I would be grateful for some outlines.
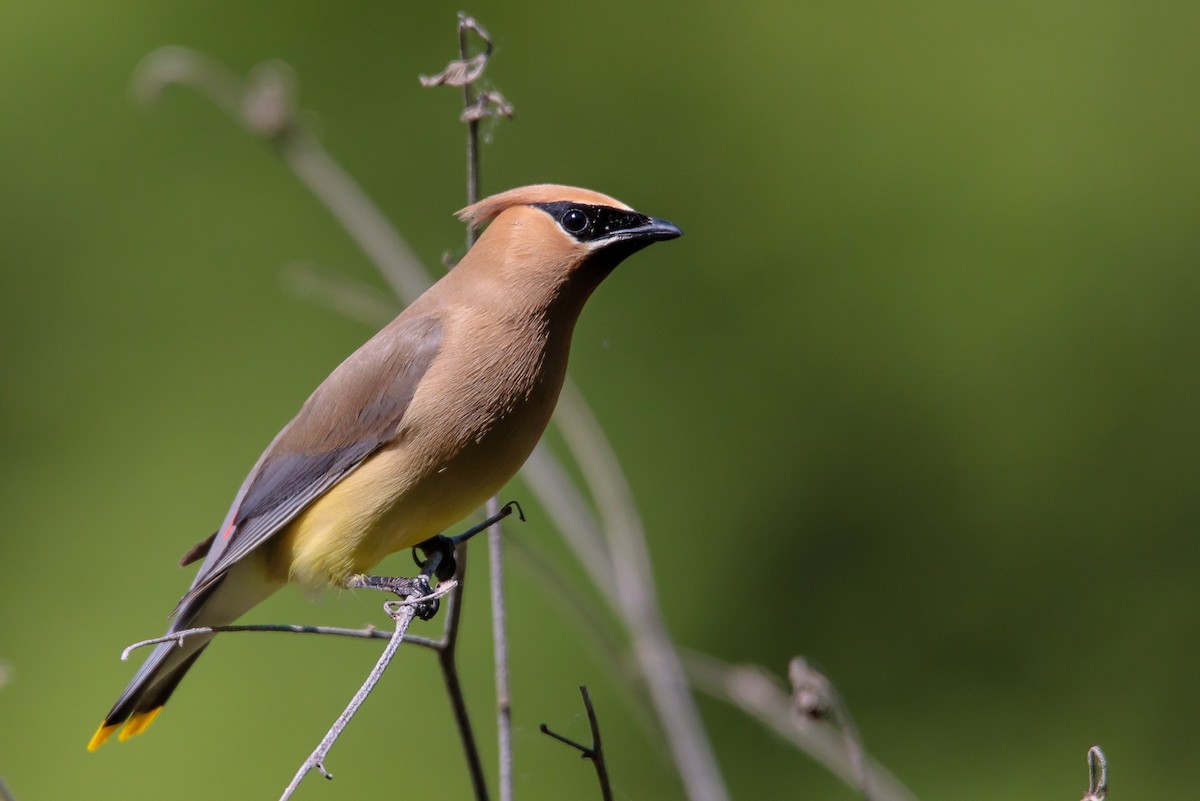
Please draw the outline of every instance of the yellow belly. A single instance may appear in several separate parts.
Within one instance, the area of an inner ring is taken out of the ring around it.
[[[380,451],[307,508],[271,542],[272,562],[280,573],[312,590],[327,584],[340,586],[349,575],[368,572],[388,554],[410,547],[441,532],[469,515],[500,487],[496,482],[485,482],[463,470],[454,470],[452,465],[413,480],[402,449]],[[499,485],[509,477],[499,476]]]
[[[444,532],[476,510],[517,472],[540,437],[549,412],[521,416],[502,422],[486,436],[454,450],[452,458],[438,458],[409,440],[377,452],[313,503],[268,543],[270,562],[278,579],[295,581],[312,590],[328,584],[340,587],[351,574],[367,573],[386,556]]]

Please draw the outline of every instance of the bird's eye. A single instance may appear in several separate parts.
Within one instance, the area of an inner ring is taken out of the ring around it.
[[[564,230],[572,234],[578,234],[584,231],[587,227],[589,223],[588,217],[584,212],[577,208],[570,208],[561,217],[560,222]]]

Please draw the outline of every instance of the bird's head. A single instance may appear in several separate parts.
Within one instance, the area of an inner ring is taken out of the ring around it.
[[[623,259],[654,242],[676,238],[683,233],[674,223],[641,214],[618,200],[590,190],[551,184],[540,184],[513,189],[487,198],[460,211],[457,215],[474,228],[489,225],[465,260],[486,259],[494,276],[522,282],[532,281],[560,287],[571,285],[578,287],[585,296]]]

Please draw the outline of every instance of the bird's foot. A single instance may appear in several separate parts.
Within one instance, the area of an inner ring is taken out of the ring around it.
[[[425,561],[421,560],[414,551],[414,561],[423,573],[431,573],[437,577],[439,581],[447,581],[455,575],[457,568],[455,557],[456,547],[510,515],[515,511],[522,522],[526,519],[519,503],[515,501],[509,501],[494,515],[464,532],[453,537],[438,535],[428,539],[416,545],[425,555]],[[438,560],[433,562],[432,572],[428,568],[436,553]]]
[[[435,617],[439,607],[439,599],[429,597],[432,591],[428,577],[423,574],[413,578],[401,577],[390,577],[355,574],[346,579],[344,586],[349,589],[374,589],[395,594],[404,601],[419,601],[414,604],[416,616],[425,621]]]

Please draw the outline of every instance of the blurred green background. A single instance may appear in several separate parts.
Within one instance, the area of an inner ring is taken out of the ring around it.
[[[484,192],[545,180],[591,186],[681,225],[688,235],[633,258],[593,298],[577,334],[572,371],[611,436],[642,505],[668,622],[680,643],[734,661],[760,662],[781,673],[792,654],[806,654],[840,685],[872,753],[924,799],[1080,797],[1088,745],[1106,747],[1116,799],[1182,798],[1194,793],[1200,623],[1196,413],[1200,405],[1200,5],[1188,2],[839,3],[478,2],[469,7],[498,42],[489,77],[518,109],[484,150]],[[158,634],[192,573],[174,567],[181,553],[215,527],[255,457],[325,374],[372,332],[285,290],[284,265],[304,259],[382,288],[372,266],[275,156],[189,89],[173,89],[150,111],[129,101],[129,75],[142,56],[165,43],[194,46],[242,73],[268,57],[291,63],[320,139],[362,183],[430,265],[461,249],[462,143],[458,92],[417,86],[453,54],[456,4],[157,2],[7,4],[0,29],[0,461],[4,530],[0,537],[0,771],[20,799],[275,797],[375,660],[374,644],[269,635],[231,635],[210,651],[148,735],[89,755],[84,744],[135,667],[116,658],[128,642]],[[620,798],[682,798],[662,749],[574,616],[514,557],[510,564],[518,795],[526,799],[597,798],[589,767],[536,731],[538,723],[584,738],[577,684],[592,686]],[[392,791],[470,794],[431,656],[405,654],[330,757],[335,783],[310,779],[298,797],[336,800]],[[853,798],[835,779],[732,709],[700,704],[736,798]],[[383,623],[378,598],[343,593],[310,600],[289,589],[249,616],[259,622]],[[464,679],[492,765],[490,643],[481,580],[472,589],[463,642]],[[535,508],[534,520],[514,534],[562,563],[565,551]]]

